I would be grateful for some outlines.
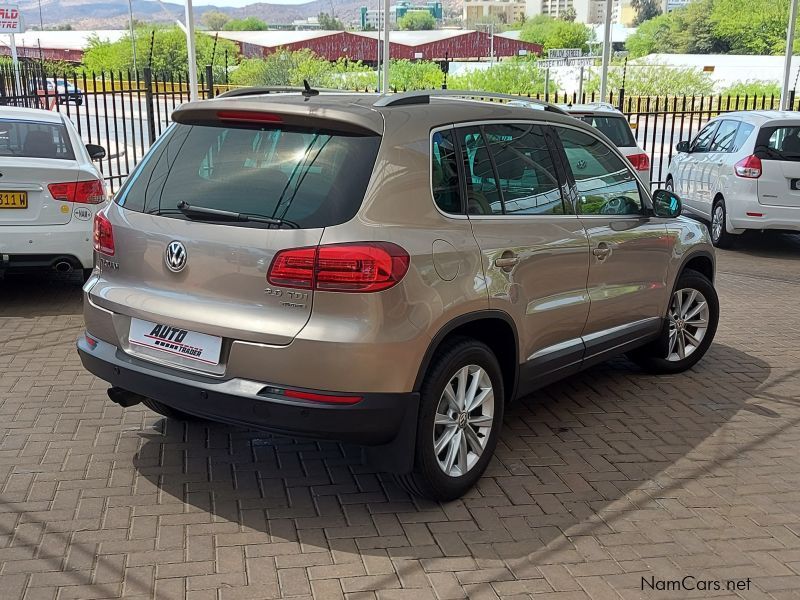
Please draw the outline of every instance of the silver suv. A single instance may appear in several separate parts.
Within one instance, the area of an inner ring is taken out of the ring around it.
[[[84,287],[86,332],[77,342],[84,367],[112,385],[108,396],[123,407],[141,402],[167,418],[201,417],[290,435],[354,442],[366,446],[368,457],[415,493],[438,499],[456,499],[476,482],[494,454],[506,404],[550,382],[623,353],[652,373],[677,373],[694,365],[708,349],[716,331],[719,308],[713,284],[714,255],[705,226],[679,217],[681,200],[669,191],[646,191],[620,152],[598,131],[552,107],[538,111],[455,97],[459,94],[410,93],[384,97],[350,94],[273,93],[247,89],[216,100],[185,104],[173,114],[173,123],[95,222],[96,270]]]

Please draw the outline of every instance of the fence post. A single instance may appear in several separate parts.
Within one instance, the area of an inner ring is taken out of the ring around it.
[[[789,99],[788,108],[784,108],[784,110],[794,111],[795,97],[795,90],[793,89],[789,91]]]
[[[153,145],[156,139],[155,128],[155,122],[153,102],[152,79],[152,69],[148,66],[143,69],[145,89],[145,103],[148,131],[149,145]]]
[[[621,87],[619,91],[618,102],[618,109],[623,112],[623,104],[625,92],[625,88]]]
[[[207,87],[206,99],[214,99],[214,89],[213,70],[211,65],[205,65],[205,71]]]

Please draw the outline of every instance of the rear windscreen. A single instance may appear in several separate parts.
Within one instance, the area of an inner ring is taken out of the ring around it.
[[[128,209],[186,219],[176,208],[182,201],[192,206],[235,212],[247,215],[280,219],[302,228],[324,227],[342,223],[352,218],[361,204],[373,169],[381,137],[305,129],[272,127],[252,128],[175,124],[158,142],[144,163],[129,179],[117,196],[117,202]]]
[[[616,147],[630,147],[637,146],[627,121],[624,117],[611,116],[583,115],[578,118],[603,133]]]
[[[800,162],[800,126],[780,126],[778,127],[764,127],[760,129],[756,142],[754,153],[759,159],[791,161]]]
[[[10,156],[26,158],[40,158],[74,160],[74,154],[66,128],[64,124],[2,119],[0,123],[0,156]]]

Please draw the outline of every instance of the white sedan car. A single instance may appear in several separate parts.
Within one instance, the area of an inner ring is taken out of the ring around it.
[[[92,162],[105,156],[105,150],[100,146],[90,144],[84,145],[74,125],[62,114],[44,110],[10,107],[1,107],[0,112],[0,271],[43,268],[66,272],[81,269],[86,278],[93,268],[93,236],[92,227],[94,216],[106,203],[105,187],[101,174]]]
[[[691,142],[681,141],[676,148],[678,152],[671,162],[666,181],[666,187],[681,196],[684,212],[709,222],[712,241],[718,247],[727,247],[735,235],[748,230],[771,230],[800,232],[800,113],[781,111],[748,111],[723,114],[711,120]]]

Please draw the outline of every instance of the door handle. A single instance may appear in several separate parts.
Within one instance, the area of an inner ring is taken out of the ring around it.
[[[496,267],[504,269],[509,269],[518,264],[519,260],[519,256],[503,256],[503,257],[495,259],[494,263]]]
[[[602,244],[596,248],[592,250],[593,255],[597,257],[601,261],[606,259],[611,253],[611,248],[604,244]]]

